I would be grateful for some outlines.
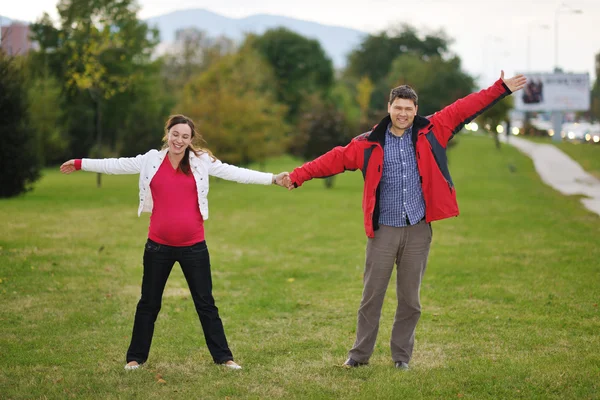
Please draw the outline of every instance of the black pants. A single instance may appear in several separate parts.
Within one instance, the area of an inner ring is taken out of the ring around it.
[[[181,247],[176,247],[159,244],[149,239],[145,246],[143,262],[144,270],[141,294],[141,298],[137,306],[131,342],[126,356],[127,362],[136,361],[141,364],[147,360],[152,340],[155,322],[160,311],[163,292],[169,275],[175,262],[179,262],[189,287],[203,330],[206,343],[215,363],[221,363],[234,359],[228,345],[222,323],[212,295],[212,282],[208,249],[204,241],[191,246]]]

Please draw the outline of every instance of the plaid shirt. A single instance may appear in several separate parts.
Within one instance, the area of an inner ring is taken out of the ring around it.
[[[380,189],[380,208],[379,225],[402,227],[418,223],[425,215],[425,206],[416,158],[412,140],[412,128],[407,129],[401,137],[397,137],[390,132],[390,125],[386,132],[384,151],[384,161]]]

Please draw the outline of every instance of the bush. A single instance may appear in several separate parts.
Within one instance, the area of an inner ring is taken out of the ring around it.
[[[19,60],[13,57],[9,57],[0,50],[0,132],[2,136],[2,144],[0,148],[0,197],[13,197],[31,189],[31,185],[39,178],[40,157],[35,144],[35,132],[29,129],[27,115],[27,92],[24,80],[23,69],[17,65]]]

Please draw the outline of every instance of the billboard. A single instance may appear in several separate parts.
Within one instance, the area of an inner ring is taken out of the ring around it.
[[[590,107],[590,83],[589,74],[557,73],[524,73],[527,78],[527,83],[523,90],[515,94],[515,109],[522,111],[587,111]]]

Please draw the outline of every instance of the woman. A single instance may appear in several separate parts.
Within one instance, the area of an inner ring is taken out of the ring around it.
[[[87,171],[109,174],[139,174],[140,199],[138,213],[151,212],[149,231],[143,258],[144,271],[140,298],[136,311],[131,342],[127,352],[125,370],[135,370],[147,360],[151,344],[156,319],[160,309],[163,291],[174,262],[179,262],[189,287],[203,330],[206,343],[215,363],[234,369],[242,369],[234,360],[226,339],[223,326],[213,299],[209,254],[204,236],[204,220],[208,219],[208,207],[209,175],[236,182],[283,186],[283,180],[288,174],[284,172],[276,175],[240,168],[220,162],[208,149],[194,147],[193,140],[202,138],[196,131],[192,120],[182,115],[174,115],[169,118],[165,126],[164,146],[161,151],[151,150],[145,154],[131,158],[87,159],[69,160],[60,167],[62,173],[68,174],[80,169]]]

